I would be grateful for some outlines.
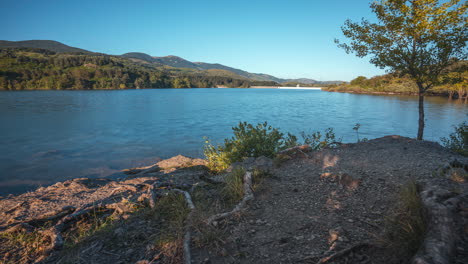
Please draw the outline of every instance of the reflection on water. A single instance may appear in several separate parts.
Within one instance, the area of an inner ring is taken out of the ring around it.
[[[158,90],[90,91],[33,91],[0,93],[0,121],[2,125],[0,132],[0,195],[27,190],[33,186],[50,184],[57,181],[78,177],[89,177],[108,176],[128,167],[145,165],[156,161],[158,157],[165,158],[179,154],[202,157],[203,136],[208,136],[216,143],[231,135],[231,127],[242,121],[254,123],[267,121],[283,131],[298,134],[302,131],[309,132],[333,126],[337,135],[343,137],[344,142],[353,142],[357,139],[353,127],[355,123],[361,123],[360,136],[370,138],[393,134],[415,137],[417,129],[417,97],[409,96],[359,95],[300,90],[257,89],[162,89]],[[452,126],[467,119],[467,101],[450,100],[440,97],[426,97],[426,122],[425,139],[436,141],[452,132]]]

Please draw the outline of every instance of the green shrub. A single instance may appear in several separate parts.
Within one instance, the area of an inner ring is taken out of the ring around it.
[[[224,150],[223,146],[217,145],[219,146],[216,146],[212,145],[210,141],[207,139],[205,139],[204,154],[206,158],[207,162],[207,167],[211,170],[209,171],[216,172],[214,173],[220,172],[228,168],[231,163],[228,153]]]
[[[224,145],[220,145],[214,146],[206,137],[205,140],[204,154],[207,160],[207,166],[213,173],[218,173],[228,168],[230,164],[241,161],[247,157],[256,157],[265,156],[273,159],[279,151],[303,144],[308,144],[312,149],[317,150],[327,147],[336,147],[337,143],[341,142],[341,139],[337,139],[332,128],[325,129],[324,134],[318,131],[309,135],[302,132],[303,142],[299,142],[295,135],[288,133],[286,136],[277,129],[269,126],[267,122],[257,124],[255,126],[246,122],[240,122],[237,126],[232,128],[234,133],[234,137],[224,140]]]
[[[255,126],[246,122],[240,122],[237,126],[232,128],[235,135],[231,138],[224,140],[224,145],[213,146],[208,139],[205,143],[204,153],[208,162],[209,169],[214,172],[219,172],[225,170],[231,163],[241,161],[246,157],[255,157],[264,156],[273,158],[278,151],[297,144],[297,139],[294,135],[290,134],[286,137],[276,128],[269,126],[267,122],[257,124]]]
[[[308,144],[313,150],[318,150],[328,146],[335,147],[337,143],[341,142],[341,138],[337,139],[335,134],[333,128],[328,128],[323,132],[325,132],[323,136],[320,131],[313,132],[312,134],[307,134],[304,132],[301,133],[302,139],[303,137],[304,144]]]
[[[458,126],[455,127],[455,132],[451,133],[448,138],[441,138],[444,147],[446,147],[464,156],[468,156],[468,123],[464,122]]]

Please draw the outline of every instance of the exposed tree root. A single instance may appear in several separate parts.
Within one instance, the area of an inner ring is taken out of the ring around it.
[[[424,190],[420,194],[422,202],[427,211],[429,220],[427,232],[424,241],[422,245],[412,260],[412,264],[430,264],[434,263],[443,264],[450,264],[455,256],[457,243],[460,239],[460,234],[457,215],[458,204],[466,197],[459,195],[443,185],[431,184],[426,186]]]
[[[184,252],[184,263],[187,264],[191,264],[191,254],[190,245],[191,239],[192,219],[193,215],[196,208],[193,202],[190,194],[186,191],[185,191],[178,189],[173,189],[173,191],[179,192],[183,194],[190,211],[187,217],[187,223],[186,221],[184,240],[183,244]]]
[[[210,217],[206,220],[207,224],[213,224],[214,221],[217,221],[231,216],[243,210],[246,206],[247,202],[254,199],[254,195],[252,189],[252,173],[249,171],[247,171],[244,176],[244,186],[243,184],[244,192],[244,196],[242,200],[234,207],[234,209],[228,212],[217,214]]]

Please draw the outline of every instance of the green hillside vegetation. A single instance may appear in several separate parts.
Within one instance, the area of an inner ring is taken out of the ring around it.
[[[282,79],[271,75],[259,73],[252,73],[239,69],[234,68],[217,63],[192,62],[176,56],[169,56],[157,57],[139,52],[131,52],[118,56],[112,56],[126,59],[138,65],[148,68],[157,68],[162,71],[169,71],[173,74],[192,75],[190,74],[222,77],[233,78],[232,85],[229,80],[225,80],[221,81],[220,86],[227,87],[245,87],[250,86],[245,82],[241,82],[238,80],[248,80],[257,86],[276,86],[276,83],[289,83],[286,85],[291,85],[291,83],[298,83],[302,86],[311,86],[308,84],[325,85],[340,83],[335,81],[327,82],[321,82],[311,79],[304,78],[298,79]],[[0,48],[28,48],[48,50],[58,53],[65,53],[77,55],[106,55],[68,46],[59,42],[50,40],[38,40],[12,41],[0,40]],[[199,88],[198,84],[190,84]],[[218,83],[212,81],[207,83]],[[201,78],[198,75],[197,79]]]
[[[273,82],[262,82],[249,80],[230,72],[224,71],[203,71],[185,68],[177,68],[150,63],[146,64],[123,57],[92,53],[58,53],[50,50],[30,48],[2,48],[0,52],[0,90],[24,90],[43,89],[47,90],[80,89],[114,89],[149,88],[182,88],[215,87],[219,86],[228,87],[247,87],[255,85],[278,85]]]
[[[344,92],[365,93],[386,93],[409,94],[418,94],[418,86],[407,76],[401,76],[397,73],[390,73],[385,75],[377,76],[368,79],[364,76],[360,76],[352,80],[349,84],[332,85],[324,89],[330,91]],[[433,95],[440,95],[457,98],[466,98],[468,94],[468,61],[462,61],[450,68],[448,72],[442,75],[437,86],[429,90],[426,94]]]
[[[66,52],[67,53],[80,53],[87,54],[94,53],[89,51],[69,46],[56,41],[48,40],[36,40],[16,41],[12,41],[0,40],[0,48],[35,48],[44,49],[56,52],[62,53]]]

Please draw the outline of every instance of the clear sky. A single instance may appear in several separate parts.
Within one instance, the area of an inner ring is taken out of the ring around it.
[[[360,75],[371,77],[385,72],[370,64],[366,58],[362,59],[346,53],[334,45],[333,38],[344,39],[340,29],[346,19],[359,20],[363,17],[373,18],[369,5],[370,0],[178,0],[135,0],[131,1],[113,0],[1,0],[0,40],[13,40],[47,39],[58,41],[68,45],[92,51],[113,54],[122,54],[128,52],[143,52],[155,56],[176,55],[191,61],[218,63],[256,73],[265,73],[284,78],[310,78],[323,81],[328,80],[341,80],[348,81]]]

